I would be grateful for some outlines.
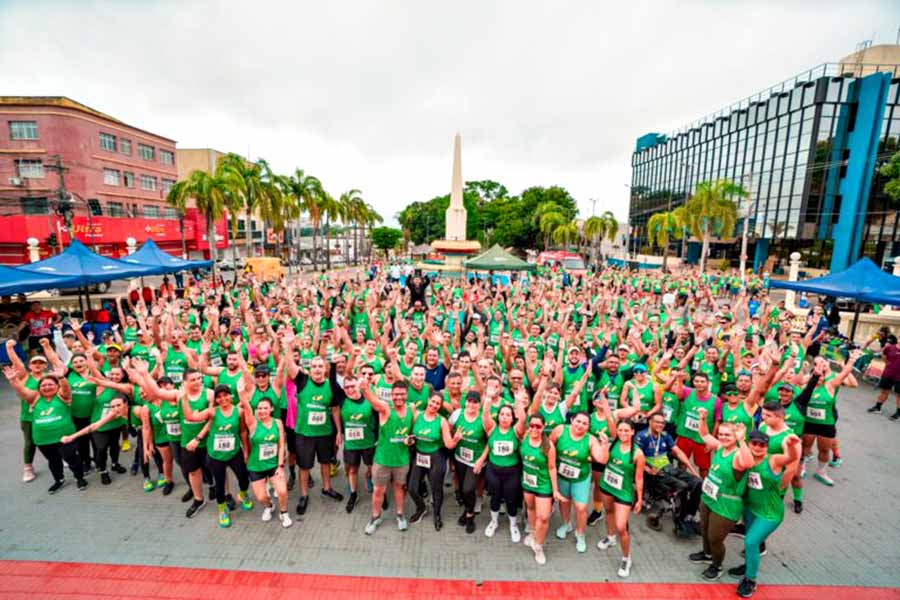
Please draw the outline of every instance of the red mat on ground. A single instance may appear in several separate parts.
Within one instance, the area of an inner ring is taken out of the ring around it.
[[[243,600],[272,600],[278,598],[326,598],[330,600],[373,598],[389,598],[393,600],[451,600],[467,598],[545,600],[601,598],[609,600],[735,599],[735,584],[669,584],[526,582],[485,581],[480,585],[473,581],[382,577],[358,577],[165,567],[21,561],[0,561],[0,598],[118,598],[221,600],[236,598]],[[754,599],[807,600],[814,598],[834,598],[872,600],[900,600],[900,589],[832,586],[789,586],[761,586]]]

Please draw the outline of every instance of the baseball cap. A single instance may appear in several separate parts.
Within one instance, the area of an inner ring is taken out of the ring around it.
[[[469,390],[466,395],[466,402],[472,402],[481,403],[481,397],[480,393],[474,390]]]
[[[34,355],[29,361],[29,363],[36,362],[36,361],[41,362],[45,362],[47,364],[48,360],[45,356],[41,355]]]
[[[636,363],[633,368],[633,372],[644,372],[644,373],[648,372],[648,370],[647,366],[642,363]]]
[[[220,384],[215,387],[214,392],[214,398],[218,398],[220,394],[225,393],[231,394],[232,392],[231,388],[227,385],[223,384]]]
[[[172,378],[164,375],[165,376],[160,377],[158,381],[159,384],[173,384],[174,386],[174,382]]]
[[[117,343],[109,343],[111,344],[107,344],[107,349],[114,349],[119,351],[120,352],[122,351],[122,347]]]
[[[765,433],[757,429],[752,430],[748,436],[749,442],[758,442],[768,444],[769,440],[769,436]]]

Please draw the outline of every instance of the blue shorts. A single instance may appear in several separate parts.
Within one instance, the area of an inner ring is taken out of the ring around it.
[[[591,477],[587,477],[581,481],[573,482],[568,481],[560,477],[558,480],[558,485],[560,493],[574,502],[580,504],[586,504],[590,503],[592,490]]]

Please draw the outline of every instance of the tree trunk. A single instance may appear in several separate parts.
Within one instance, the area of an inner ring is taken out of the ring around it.
[[[331,270],[330,245],[331,238],[330,223],[330,216],[326,215],[325,226],[325,242],[326,264],[326,269],[330,271]]]
[[[662,271],[665,273],[667,270],[667,259],[669,251],[669,240],[666,236],[665,243],[663,246],[663,252]]]
[[[253,251],[252,221],[252,215],[249,206],[246,212],[246,225],[245,232],[247,237],[245,247],[246,245],[246,257],[248,258],[254,256]]]
[[[709,234],[709,225],[705,224],[703,232],[703,240],[701,252],[700,263],[700,268],[701,274],[705,272],[707,253],[708,255],[710,237]]]
[[[218,280],[217,257],[217,251],[215,237],[215,231],[214,222],[210,213],[205,214],[206,219],[207,239],[208,242],[210,258],[212,261],[212,272],[214,287],[217,286]]]
[[[182,258],[186,260],[187,259],[186,246],[186,242],[184,234],[184,213],[181,211],[179,211],[179,218],[180,236],[182,251]]]
[[[318,269],[317,250],[317,244],[318,224],[315,220],[312,223],[312,266],[314,271]]]

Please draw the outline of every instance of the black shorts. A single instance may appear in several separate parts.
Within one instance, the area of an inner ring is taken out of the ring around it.
[[[277,467],[271,469],[263,471],[252,471],[248,470],[248,475],[251,482],[263,480],[273,477],[276,471],[277,471]]]
[[[900,379],[895,379],[883,376],[882,376],[879,381],[877,385],[878,389],[887,390],[892,391],[897,394],[900,394]]]
[[[359,467],[361,462],[370,467],[373,463],[375,450],[374,446],[370,448],[359,450],[350,450],[345,447],[343,451],[343,459],[346,466],[351,467]]]
[[[606,465],[601,463],[591,461],[591,471],[595,473],[602,473],[605,471]]]
[[[806,422],[804,425],[803,435],[813,435],[833,439],[837,437],[836,429],[835,425],[825,425]]]
[[[523,495],[531,495],[538,498],[553,498],[552,492],[550,493],[533,492],[523,488]]]
[[[308,470],[312,468],[317,459],[320,465],[331,464],[334,454],[334,439],[331,435],[323,436],[305,436],[301,434],[296,434],[295,439],[297,462],[298,466],[302,469]]]
[[[181,456],[183,470],[188,473],[202,469],[206,466],[207,453],[205,447],[201,445],[194,451],[189,451],[185,448],[182,449],[182,458]]]
[[[164,441],[162,442],[154,442],[154,446],[158,448],[165,448],[169,447],[169,441]]]

